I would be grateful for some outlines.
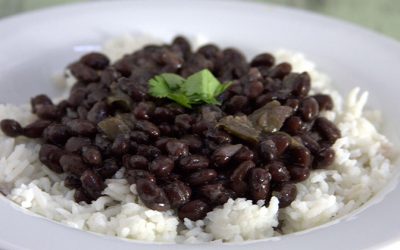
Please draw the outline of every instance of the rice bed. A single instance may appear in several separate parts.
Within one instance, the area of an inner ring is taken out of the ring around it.
[[[317,71],[314,64],[306,59],[302,54],[281,50],[275,53],[278,63],[285,61],[292,64],[294,73],[306,71],[310,74],[314,93],[326,93],[331,95],[335,104],[334,111],[326,111],[323,115],[335,122],[342,132],[342,137],[332,146],[336,153],[335,163],[328,169],[312,171],[310,177],[305,181],[297,184],[298,192],[296,200],[287,208],[278,210],[278,200],[273,196],[267,208],[261,200],[256,204],[242,198],[232,200],[208,213],[205,219],[194,222],[187,219],[181,224],[173,211],[161,212],[148,209],[138,200],[135,185],[129,185],[125,179],[121,179],[123,175],[123,169],[116,173],[114,177],[106,181],[107,187],[103,192],[104,196],[99,198],[91,204],[76,203],[73,198],[74,191],[63,186],[62,176],[53,173],[40,163],[38,157],[39,143],[25,138],[8,138],[0,131],[0,189],[9,199],[32,212],[75,228],[118,237],[147,241],[190,243],[215,241],[232,242],[261,239],[299,231],[326,223],[349,213],[362,205],[383,188],[394,172],[395,151],[393,145],[377,130],[379,119],[362,111],[368,99],[368,92],[360,92],[359,88],[354,88],[344,100],[331,86],[327,76]],[[106,43],[103,50],[111,59],[117,59],[126,52],[131,52],[146,44],[155,42],[154,38],[126,36]],[[27,124],[35,119],[28,106],[17,106],[6,104],[0,106],[0,119],[10,118],[19,121],[22,125]],[[70,76],[64,82],[67,94],[73,80]],[[280,234],[274,231],[279,221],[283,222]],[[374,117],[373,122],[366,117]]]

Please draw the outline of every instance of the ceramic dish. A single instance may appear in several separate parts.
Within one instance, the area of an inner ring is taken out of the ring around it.
[[[46,92],[55,96],[58,92],[52,85],[52,76],[63,69],[70,62],[85,52],[99,46],[106,39],[126,33],[146,32],[168,40],[178,33],[188,35],[203,35],[222,46],[237,46],[250,56],[260,51],[273,51],[280,48],[303,52],[333,79],[336,88],[344,94],[354,86],[358,86],[369,91],[371,95],[369,104],[383,112],[386,133],[395,144],[399,141],[394,129],[399,123],[397,104],[400,78],[396,73],[400,64],[400,45],[394,41],[358,27],[338,21],[301,11],[256,3],[228,1],[138,1],[122,2],[110,2],[79,4],[34,12],[2,20],[0,26],[0,101],[20,104],[36,93]],[[400,240],[400,218],[398,214],[400,207],[400,187],[395,187],[398,177],[397,173],[384,190],[361,208],[340,220],[309,230],[281,237],[238,244],[220,244],[180,245],[141,243],[88,233],[61,225],[26,212],[0,196],[0,224],[4,226],[0,233],[0,249],[38,249],[42,250],[59,249],[168,249],[245,249],[250,247],[254,249],[376,249],[393,244]]]

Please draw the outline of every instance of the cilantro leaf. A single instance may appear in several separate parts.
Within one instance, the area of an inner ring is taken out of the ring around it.
[[[198,104],[205,103],[217,105],[221,104],[216,98],[226,90],[232,83],[227,83],[221,84],[217,78],[208,70],[205,69],[191,75],[186,80],[177,74],[169,73],[164,73],[154,77],[154,78],[149,81],[149,91],[150,95],[160,98],[168,98],[176,102],[185,107],[190,108],[192,104]]]
[[[173,100],[179,104],[185,107],[190,108],[191,108],[191,102],[187,96],[181,93],[172,93],[168,95],[168,98]]]
[[[220,84],[217,88],[214,94],[214,96],[218,96],[224,92],[226,90],[232,85],[232,82],[228,82],[226,83]]]
[[[180,76],[176,74],[170,73],[164,73],[160,75],[168,85],[170,88],[171,89],[176,90],[174,89],[179,89],[184,82],[186,80]]]
[[[190,96],[193,95],[197,95],[201,97],[204,101],[211,99],[213,97],[216,90],[220,84],[219,82],[209,70],[205,69],[204,69],[188,77],[183,86],[183,90],[186,94]]]
[[[164,79],[164,78],[160,76],[157,76],[155,77],[149,81],[149,92],[152,96],[160,98],[167,97],[171,92],[171,91],[168,85]]]

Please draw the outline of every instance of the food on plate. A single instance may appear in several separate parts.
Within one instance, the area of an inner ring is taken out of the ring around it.
[[[68,95],[56,102],[43,93],[31,98],[30,109],[5,105],[0,106],[1,130],[0,147],[3,152],[0,168],[0,188],[11,200],[39,214],[81,229],[127,238],[152,241],[198,242],[219,240],[225,242],[267,238],[316,226],[341,216],[361,206],[383,187],[393,171],[393,148],[386,138],[378,133],[374,126],[361,112],[368,96],[358,97],[358,88],[352,91],[345,105],[337,92],[330,88],[324,75],[315,71],[314,65],[300,55],[283,52],[258,54],[248,61],[242,52],[234,48],[221,49],[213,44],[204,44],[195,50],[185,37],[177,37],[169,44],[147,44],[133,51],[124,51],[125,55],[115,61],[118,50],[123,50],[125,40],[107,43],[103,52],[90,52],[67,67]]]

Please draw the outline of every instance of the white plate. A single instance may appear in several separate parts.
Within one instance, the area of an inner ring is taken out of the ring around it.
[[[224,1],[133,1],[129,2],[111,2],[91,3],[67,6],[34,12],[6,19],[0,22],[0,102],[24,103],[34,94],[45,92],[57,93],[51,86],[51,76],[80,55],[75,46],[96,45],[108,38],[130,32],[145,32],[169,39],[178,33],[188,35],[203,34],[211,40],[223,46],[235,46],[244,50],[250,55],[263,51],[281,48],[304,52],[308,57],[317,63],[320,69],[330,75],[343,94],[356,85],[370,91],[372,106],[381,108],[387,118],[386,125],[394,127],[399,124],[398,102],[400,90],[400,45],[392,40],[349,24],[301,11],[256,3]],[[207,244],[190,246],[178,245],[137,243],[109,237],[104,237],[70,228],[39,217],[27,215],[4,200],[0,199],[0,249],[31,249],[35,250],[72,249],[178,249],[309,249],[352,249],[377,249],[382,246],[386,246],[400,239],[400,188],[396,187],[382,202],[372,205],[357,215],[329,226],[303,233],[285,236],[278,240],[260,241],[250,243],[217,245]],[[389,139],[397,141],[398,136],[393,136]]]

